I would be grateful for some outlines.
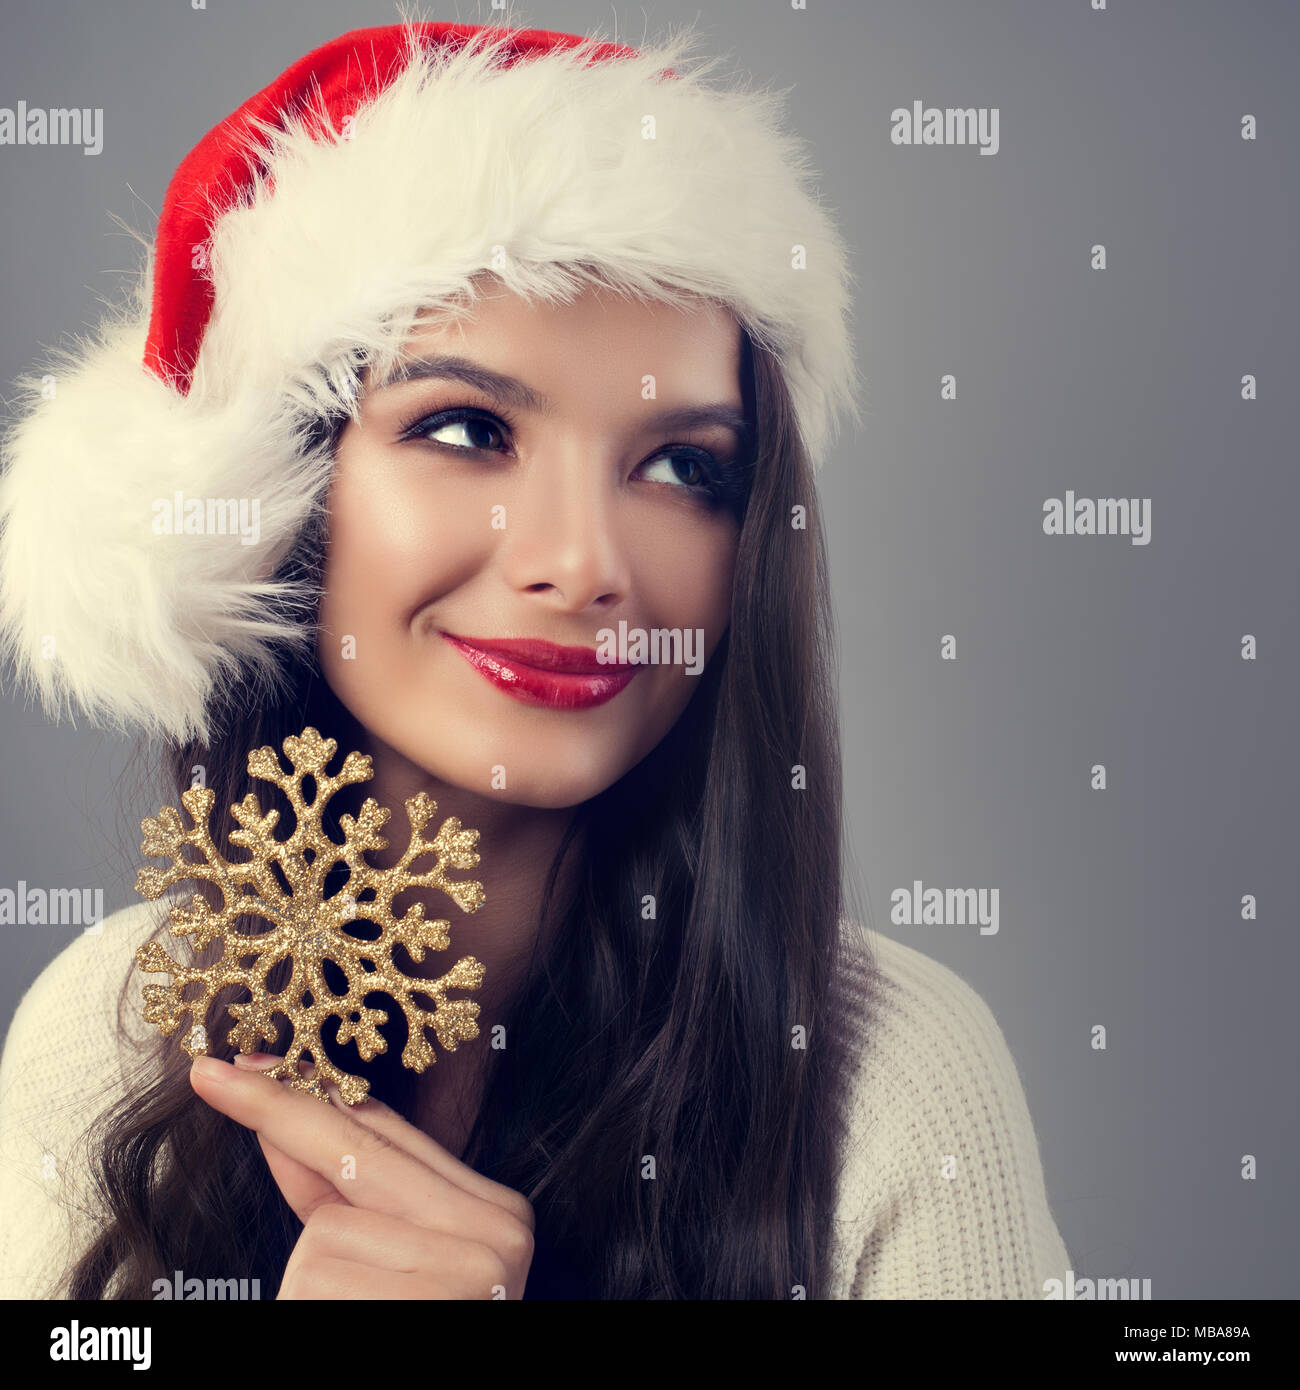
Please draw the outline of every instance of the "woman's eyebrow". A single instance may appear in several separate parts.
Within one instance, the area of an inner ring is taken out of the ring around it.
[[[403,359],[378,385],[371,388],[370,394],[413,380],[454,380],[495,397],[514,408],[542,415],[553,414],[554,404],[549,398],[516,378],[493,371],[464,357],[447,355]],[[720,425],[731,430],[746,441],[753,431],[743,412],[731,403],[719,402],[666,409],[644,420],[646,427],[662,429],[697,429]]]
[[[645,421],[647,427],[665,431],[703,429],[712,426],[720,426],[730,429],[743,441],[749,441],[753,433],[751,425],[741,410],[731,404],[720,402],[670,409],[656,413]]]
[[[495,372],[464,357],[445,355],[403,359],[376,385],[371,388],[371,394],[408,381],[438,379],[457,381],[497,398],[515,408],[539,414],[550,414],[554,407],[549,398],[515,378]]]

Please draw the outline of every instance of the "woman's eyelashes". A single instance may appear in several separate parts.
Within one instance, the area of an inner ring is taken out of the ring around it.
[[[498,453],[515,426],[504,409],[496,416],[479,408],[455,407],[418,417],[399,429],[399,442],[421,441],[455,453]],[[733,465],[696,446],[669,444],[660,449],[638,467],[638,471],[659,469],[659,476],[647,480],[703,494],[717,501],[729,493]]]
[[[491,441],[493,435],[504,438],[508,427],[486,412],[464,407],[450,409],[421,417],[402,431],[401,440],[421,439],[458,452],[497,452],[497,447]],[[439,433],[461,431],[466,442],[433,438]]]

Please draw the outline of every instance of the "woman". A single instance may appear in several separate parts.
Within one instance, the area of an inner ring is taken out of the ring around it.
[[[713,86],[682,38],[643,53],[564,35],[440,23],[355,31],[306,56],[200,141],[170,184],[139,302],[34,400],[12,437],[0,501],[2,613],[9,658],[53,715],[65,707],[157,737],[168,751],[167,799],[196,784],[215,793],[214,841],[233,861],[231,804],[269,787],[248,774],[248,752],[311,729],[372,759],[374,778],[329,802],[330,829],[368,793],[391,809],[422,790],[481,837],[486,905],[450,930],[484,967],[476,1035],[420,1073],[401,1066],[401,1018],[372,1061],[334,1040],[374,1099],[344,1108],[257,1074],[276,1055],[236,1057],[222,1007],[205,1018],[210,1057],[196,1063],[142,1022],[137,945],[168,936],[161,904],[130,907],[72,945],[36,980],[12,1024],[0,1073],[0,1137],[7,1174],[4,1257],[11,1295],[149,1298],[192,1280],[248,1279],[264,1297],[517,1298],[1036,1297],[1069,1263],[1046,1202],[1037,1146],[1014,1063],[987,1008],[955,975],[906,947],[867,939],[841,909],[840,778],[827,577],[812,474],[840,417],[856,418],[844,250],[770,95]],[[56,557],[54,522],[76,535],[76,565]],[[678,636],[621,656],[636,633]],[[393,834],[371,864],[390,867],[402,848]]]

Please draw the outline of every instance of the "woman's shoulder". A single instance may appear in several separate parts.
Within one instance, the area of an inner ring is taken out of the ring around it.
[[[76,1099],[100,1092],[105,1079],[121,1074],[134,1050],[157,1031],[143,1019],[143,987],[148,981],[134,963],[136,948],[156,932],[167,910],[157,904],[142,901],[110,914],[103,922],[82,932],[43,968],[21,998],[8,1029],[0,1062],[0,1129],[10,1130],[25,1117],[51,1117],[76,1108]],[[124,985],[127,992],[127,1008],[119,1008]]]
[[[873,933],[868,938],[858,928],[847,960],[865,1016],[878,1045],[873,1056],[881,1057],[880,1044],[907,1042],[911,1059],[945,1065],[953,1059],[945,1054],[955,1047],[965,1054],[974,1042],[984,1051],[1002,1052],[1006,1047],[1005,1039],[993,1013],[979,993],[960,974],[937,959],[899,941]]]
[[[960,974],[937,959],[899,941],[873,933],[869,937],[855,924],[846,923],[845,975],[861,1033],[855,1073],[860,1084],[869,1078],[873,1084],[863,1099],[869,1112],[876,1113],[885,1097],[900,1098],[941,1085],[945,1078],[974,1071],[988,1072],[992,1080],[1021,1084],[1002,1030],[985,1000]]]
[[[123,984],[130,980],[136,948],[155,933],[165,914],[165,907],[147,901],[122,908],[74,938],[42,969],[20,999],[6,1036],[4,1055],[7,1059],[11,1050],[39,1039],[44,1054],[50,1053],[50,1044],[67,1038],[74,1042],[89,1041],[89,1034],[117,1033],[116,1010],[110,1020],[99,1006],[111,995],[116,1000]],[[83,1056],[75,1070],[81,1070],[92,1060]],[[48,1037],[49,1028],[58,1026],[58,1036]],[[71,1046],[58,1048],[71,1059]],[[0,1104],[6,1095],[0,1090]]]
[[[901,942],[874,934],[869,943],[855,926],[849,964],[863,1023],[854,1063],[836,1230],[847,1265],[841,1264],[842,1297],[980,1297],[1041,1298],[1043,1279],[1064,1276],[1066,1253],[1048,1205],[1037,1139],[1017,1066],[997,1020],[979,993],[950,967]]]
[[[118,1094],[140,1044],[157,1031],[143,1021],[141,972],[134,970],[134,950],[154,933],[166,912],[155,903],[141,902],[118,911],[72,940],[41,970],[22,997],[7,1030],[0,1062],[0,1235],[0,1297],[37,1297],[66,1262],[75,1234],[72,1218],[85,1207],[85,1156],[82,1144],[87,1128]],[[125,1014],[119,1009],[124,984],[128,994]]]

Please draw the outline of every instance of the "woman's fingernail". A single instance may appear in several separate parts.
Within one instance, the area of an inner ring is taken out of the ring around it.
[[[199,1075],[213,1081],[219,1081],[229,1078],[231,1074],[231,1068],[219,1059],[208,1056],[199,1056],[193,1061],[192,1070]]]
[[[274,1065],[282,1061],[281,1057],[275,1055],[262,1053],[238,1054],[233,1059],[235,1065],[245,1069],[263,1069]]]

